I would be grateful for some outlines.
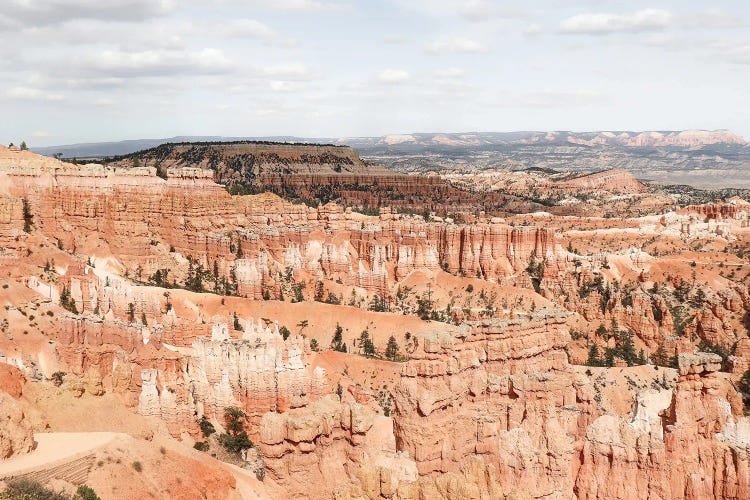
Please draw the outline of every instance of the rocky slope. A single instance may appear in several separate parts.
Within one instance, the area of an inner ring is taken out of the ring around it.
[[[33,429],[127,432],[134,436],[117,444],[86,477],[112,496],[308,498],[746,498],[750,489],[747,473],[750,430],[738,384],[750,364],[748,267],[750,223],[746,206],[737,200],[630,218],[525,214],[502,219],[479,213],[462,214],[463,220],[400,214],[387,208],[371,217],[332,203],[315,207],[289,203],[270,193],[231,197],[208,169],[171,165],[157,175],[157,167],[79,166],[0,147],[2,260],[0,267],[0,360],[34,383],[0,375],[5,423],[0,448],[6,455],[28,451]],[[225,415],[231,407],[243,413],[239,425],[250,441],[239,454],[230,450],[236,427]],[[629,177],[611,172],[575,188],[597,190]],[[151,469],[169,471],[168,488],[153,481]],[[129,464],[142,456],[146,471]],[[108,478],[127,482],[114,491]],[[455,211],[461,211],[461,199],[449,200]]]

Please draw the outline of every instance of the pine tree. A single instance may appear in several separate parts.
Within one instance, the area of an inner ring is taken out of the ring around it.
[[[29,233],[32,231],[33,225],[33,216],[31,212],[29,203],[27,199],[23,197],[22,203],[23,201],[23,208],[24,228],[24,232]]]
[[[399,347],[394,336],[391,336],[388,341],[385,353],[386,358],[392,361],[394,361],[398,355]]]
[[[335,331],[334,336],[331,342],[331,349],[338,351],[342,351],[343,333],[343,329],[338,322]]]
[[[279,331],[282,336],[284,340],[287,340],[291,333],[289,329],[285,326],[281,326],[279,330]]]
[[[738,389],[742,396],[744,402],[746,406],[750,405],[750,369],[748,369],[743,375],[740,380],[738,385]]]
[[[660,344],[656,351],[652,354],[651,358],[655,365],[660,366],[669,366],[669,359],[665,348],[663,344]]]
[[[364,355],[370,357],[375,356],[376,352],[375,346],[374,345],[371,339],[367,338],[365,342],[363,348]]]
[[[596,367],[598,366],[602,366],[602,361],[600,357],[600,353],[598,345],[596,343],[592,343],[589,348],[588,358],[586,362],[586,366],[592,366]]]

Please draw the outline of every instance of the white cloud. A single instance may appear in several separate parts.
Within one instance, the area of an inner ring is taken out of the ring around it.
[[[104,50],[81,60],[81,71],[90,73],[107,75],[108,78],[121,77],[166,76],[185,73],[194,74],[218,74],[231,72],[232,63],[220,50],[207,48],[201,50],[193,51],[154,50],[137,51]]]
[[[743,26],[744,22],[741,18],[735,15],[731,15],[719,9],[714,8],[710,8],[704,11],[691,14],[685,14],[679,17],[682,25],[691,28],[731,28]]]
[[[6,18],[18,23],[19,27],[32,25],[37,26],[51,24],[58,25],[74,19],[98,19],[116,21],[141,21],[170,12],[175,6],[174,0],[21,0],[7,0],[2,5],[3,13]]]
[[[443,78],[457,79],[463,77],[465,73],[463,69],[455,67],[451,67],[438,70],[436,73],[437,76]]]
[[[115,104],[116,103],[112,100],[107,98],[99,98],[95,100],[94,100],[93,104],[96,106],[105,107],[111,106]]]
[[[310,67],[301,63],[289,63],[270,66],[259,69],[258,73],[264,76],[280,81],[298,81],[311,80],[313,76]]]
[[[297,46],[298,42],[291,38],[284,38],[275,30],[269,26],[263,23],[253,19],[236,19],[225,23],[221,23],[216,27],[215,32],[223,33],[225,36],[237,38],[247,38],[260,40],[266,43],[289,47]]]
[[[518,106],[536,108],[558,108],[581,107],[597,105],[606,102],[606,98],[598,92],[577,90],[573,91],[569,91],[553,89],[540,90],[528,92],[514,98],[511,106]]]
[[[530,23],[524,30],[524,34],[528,36],[534,36],[542,34],[544,31],[544,29],[540,24],[536,23]]]
[[[399,84],[407,82],[411,79],[410,73],[404,70],[398,69],[389,69],[384,70],[378,74],[377,78],[381,83],[392,84]]]
[[[660,9],[643,9],[629,15],[620,15],[604,13],[589,13],[573,16],[563,20],[560,24],[560,32],[570,34],[590,34],[635,33],[663,29],[669,26],[673,21],[673,15],[668,11]]]
[[[226,23],[222,23],[224,33],[229,36],[255,38],[265,40],[273,40],[279,36],[277,32],[272,28],[254,19],[234,19]]]
[[[457,53],[466,54],[486,52],[487,48],[482,44],[469,38],[459,37],[453,37],[451,38],[440,39],[431,43],[426,46],[426,51],[431,54],[441,55],[442,54]]]
[[[402,44],[406,43],[409,39],[405,36],[400,34],[387,34],[383,36],[383,42],[387,44]]]
[[[65,100],[63,95],[35,88],[27,87],[13,87],[6,92],[8,96],[15,99],[41,101],[57,102]]]
[[[282,10],[312,11],[317,10],[339,10],[347,7],[346,4],[331,2],[327,2],[315,0],[274,0],[270,2],[266,1],[258,2],[263,7]]]
[[[745,45],[735,45],[728,49],[722,54],[729,62],[737,64],[750,65],[750,43]]]
[[[306,82],[277,80],[273,80],[268,83],[272,91],[279,92],[292,92],[297,91],[303,88],[306,84]]]
[[[41,130],[37,130],[31,133],[32,137],[39,138],[45,138],[50,136],[49,132],[47,131]]]
[[[520,10],[510,8],[506,6],[500,7],[496,2],[489,0],[463,0],[459,2],[458,13],[467,20],[473,22],[487,21],[493,18],[501,17],[505,18],[522,17],[523,15]]]

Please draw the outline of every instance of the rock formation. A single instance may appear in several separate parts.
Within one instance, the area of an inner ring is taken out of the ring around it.
[[[7,459],[15,455],[27,453],[33,449],[34,441],[32,428],[18,400],[22,394],[22,386],[24,378],[18,369],[0,362],[0,460]]]

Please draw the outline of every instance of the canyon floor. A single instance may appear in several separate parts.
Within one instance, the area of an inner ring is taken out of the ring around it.
[[[240,142],[165,145],[98,163],[76,164],[0,145],[0,498],[20,498],[19,489],[31,483],[74,499],[85,485],[103,499],[147,498],[442,499],[689,499],[750,497],[750,309],[750,201],[733,193],[680,192],[641,182],[624,169],[584,172],[437,169],[428,175],[397,173],[362,160],[354,150],[342,146]]]

